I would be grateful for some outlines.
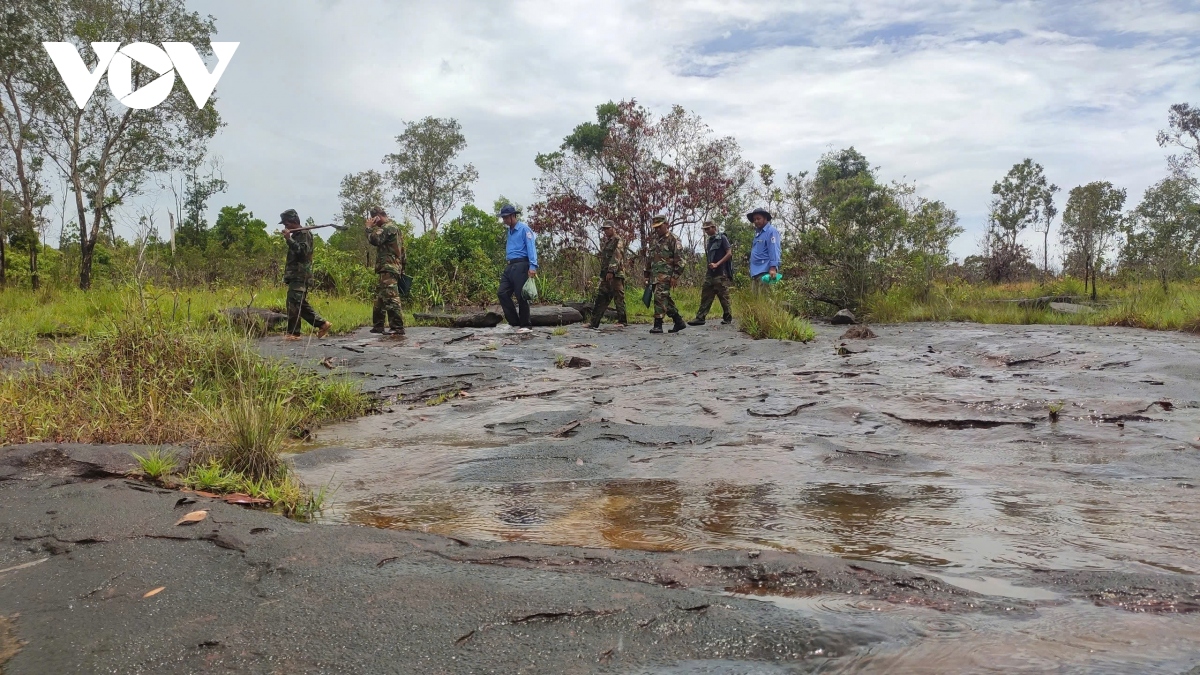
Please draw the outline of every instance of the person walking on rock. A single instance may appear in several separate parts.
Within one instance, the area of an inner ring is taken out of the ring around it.
[[[770,222],[773,216],[763,208],[758,208],[746,215],[756,229],[750,254],[749,269],[753,287],[757,289],[765,288],[768,283],[779,278],[778,271],[781,264],[781,239],[778,231]]]
[[[707,271],[702,286],[701,303],[695,318],[687,324],[697,326],[706,324],[706,317],[714,299],[719,299],[723,312],[722,324],[730,324],[732,320],[730,296],[730,288],[732,281],[732,248],[725,233],[718,233],[716,225],[712,220],[704,222],[703,230],[707,237],[706,252]]]
[[[376,261],[375,268],[378,278],[372,313],[373,326],[370,332],[382,334],[386,333],[385,318],[391,329],[391,335],[403,336],[405,332],[399,288],[399,284],[406,262],[406,255],[402,234],[398,225],[389,219],[384,209],[380,207],[375,207],[370,210],[370,215],[366,222],[368,243],[376,247]]]
[[[519,220],[518,210],[510,204],[505,204],[500,211],[500,217],[508,228],[506,250],[507,265],[501,276],[498,295],[506,320],[510,326],[518,327],[518,332],[531,332],[530,304],[521,292],[528,279],[536,277],[538,265],[534,233],[525,222]],[[515,294],[516,304],[512,301]]]
[[[284,273],[284,281],[287,286],[286,304],[288,321],[285,340],[299,340],[301,335],[300,320],[304,320],[317,329],[317,337],[322,338],[330,331],[331,323],[320,317],[308,302],[307,295],[312,275],[312,264],[314,241],[312,232],[301,229],[301,222],[296,210],[288,209],[282,213],[280,223],[284,225],[283,236],[288,248]]]
[[[610,302],[614,302],[617,315],[617,325],[622,328],[627,322],[624,285],[624,272],[625,242],[617,235],[614,223],[610,220],[604,222],[601,229],[603,237],[600,245],[599,260],[600,284],[591,315],[590,328],[597,329]]]
[[[647,243],[647,263],[645,271],[646,282],[654,284],[653,296],[654,300],[654,323],[651,333],[663,333],[663,316],[670,316],[675,324],[667,331],[673,334],[684,329],[687,325],[678,311],[672,298],[670,292],[682,272],[679,239],[669,231],[666,215],[654,215],[652,222],[652,230]]]

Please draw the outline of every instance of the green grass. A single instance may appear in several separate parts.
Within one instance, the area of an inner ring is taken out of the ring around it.
[[[329,486],[322,486],[314,490],[308,488],[284,469],[272,477],[253,478],[227,467],[217,457],[211,457],[206,460],[193,463],[180,480],[182,485],[195,490],[220,494],[240,493],[269,502],[270,508],[290,517],[306,519],[320,512],[329,494]]]
[[[95,288],[87,292],[76,289],[44,288],[38,292],[10,287],[0,290],[0,356],[22,356],[30,353],[45,341],[92,337],[112,331],[115,323],[131,312],[153,314],[164,327],[181,331],[198,330],[212,325],[222,308],[251,306],[284,311],[286,304],[286,289],[279,287],[263,289],[203,289],[181,292],[128,288]],[[370,323],[371,303],[351,298],[313,293],[309,300],[321,315],[332,323],[334,333],[348,332]]]
[[[738,317],[738,327],[750,337],[757,339],[771,339],[807,342],[815,339],[815,333],[811,325],[803,319],[795,316],[770,292],[757,292],[746,288],[734,293],[732,299],[735,313]]]
[[[568,332],[567,328],[563,326],[559,326],[552,330],[552,335],[558,337],[565,336]]]
[[[75,342],[57,342],[25,355],[31,366],[0,380],[0,444],[46,441],[65,442],[214,445],[230,439],[229,429],[253,420],[237,419],[243,405],[258,405],[274,396],[285,402],[289,417],[273,421],[296,432],[327,422],[364,414],[373,403],[354,383],[301,370],[285,362],[263,359],[245,338],[224,327],[181,330],[155,313],[132,310],[103,329]]]
[[[160,447],[149,450],[144,456],[133,452],[132,455],[137,462],[143,475],[152,480],[163,481],[173,474],[179,465],[178,459],[175,454],[169,451],[163,451]]]
[[[893,323],[923,321],[964,321],[1001,324],[1065,324],[1138,327],[1161,330],[1186,330],[1200,333],[1200,285],[1175,283],[1165,293],[1157,283],[1104,284],[1099,290],[1095,311],[1081,314],[1067,314],[1044,308],[1023,308],[1010,300],[1061,295],[1084,297],[1083,284],[1070,278],[1044,286],[1034,283],[996,285],[940,284],[920,298],[907,289],[898,289],[871,298],[866,304],[864,318],[875,323]],[[1081,300],[1082,304],[1090,304],[1090,299]]]

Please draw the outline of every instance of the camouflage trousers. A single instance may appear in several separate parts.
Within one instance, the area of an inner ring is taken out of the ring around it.
[[[288,322],[287,332],[291,335],[301,335],[300,323],[302,319],[315,327],[323,325],[325,321],[313,308],[309,303],[307,298],[308,284],[303,281],[289,281],[286,299]]]
[[[730,281],[725,275],[706,275],[702,286],[701,300],[696,319],[705,319],[712,305],[714,298],[719,299],[720,304],[723,311],[723,318],[731,318]]]
[[[610,280],[601,279],[597,296],[591,313],[591,326],[598,327],[610,302],[614,302],[617,315],[616,323],[627,324],[627,317],[625,299],[624,278],[615,277]]]
[[[381,329],[385,327],[385,317],[393,330],[404,329],[404,324],[398,284],[398,277],[390,273],[381,273],[376,288],[372,315],[373,327]]]
[[[673,283],[671,276],[667,274],[657,274],[655,278],[654,294],[654,319],[661,319],[665,316],[674,317],[679,314],[675,304],[670,293]]]

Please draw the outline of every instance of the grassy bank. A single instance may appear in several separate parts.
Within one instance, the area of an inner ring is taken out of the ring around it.
[[[143,310],[126,302],[110,316],[96,315],[81,317],[79,339],[40,344],[24,352],[24,366],[0,375],[0,445],[44,441],[188,446],[195,452],[188,459],[174,458],[178,466],[163,469],[170,457],[143,457],[143,473],[163,480],[221,492],[238,491],[267,499],[289,513],[312,509],[314,496],[290,476],[278,453],[288,441],[323,423],[364,414],[372,403],[353,381],[316,375],[283,362],[263,359],[243,336],[226,326],[181,322],[162,308]]]
[[[99,288],[86,292],[75,289],[45,288],[37,292],[12,288],[0,289],[0,356],[28,354],[40,342],[48,339],[89,338],[111,333],[117,320],[132,314],[151,314],[165,330],[192,331],[212,327],[221,308],[252,306],[285,311],[286,288],[202,290],[179,292],[129,289]],[[334,332],[350,331],[370,322],[371,304],[356,299],[315,293],[309,299],[319,313],[332,323]]]
[[[1090,312],[1071,314],[1044,308],[1022,307],[1012,300],[1048,296],[1078,296],[1082,303],[1091,305],[1080,282],[1068,279],[1043,286],[1035,283],[977,286],[958,283],[937,285],[925,296],[919,297],[907,290],[896,290],[869,299],[863,315],[867,320],[876,323],[891,323],[933,321],[963,321],[1005,324],[1066,324],[1137,327],[1160,330],[1186,330],[1200,333],[1200,286],[1192,284],[1173,284],[1165,293],[1158,284],[1100,285],[1097,301]]]

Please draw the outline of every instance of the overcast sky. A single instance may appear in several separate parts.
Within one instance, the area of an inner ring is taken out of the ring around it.
[[[327,223],[338,210],[336,191],[343,174],[380,167],[404,121],[431,115],[458,118],[470,144],[463,158],[480,170],[475,202],[486,208],[500,193],[527,205],[532,199],[535,153],[554,150],[575,125],[593,117],[596,104],[631,97],[661,112],[674,103],[696,112],[719,134],[735,136],[749,161],[771,164],[780,174],[812,169],[823,151],[854,145],[889,179],[915,180],[921,193],[956,208],[967,231],[952,247],[957,257],[973,253],[986,218],[991,185],[1022,157],[1032,157],[1064,191],[1092,180],[1109,180],[1129,190],[1131,204],[1166,172],[1164,153],[1154,141],[1172,102],[1200,103],[1200,1],[1035,2],[870,0],[742,1],[737,0],[393,2],[377,0],[193,1],[192,6],[217,18],[218,40],[241,42],[216,91],[225,126],[211,147],[222,158],[229,191],[209,202],[212,215],[225,204],[243,203],[271,224],[286,207]]]

